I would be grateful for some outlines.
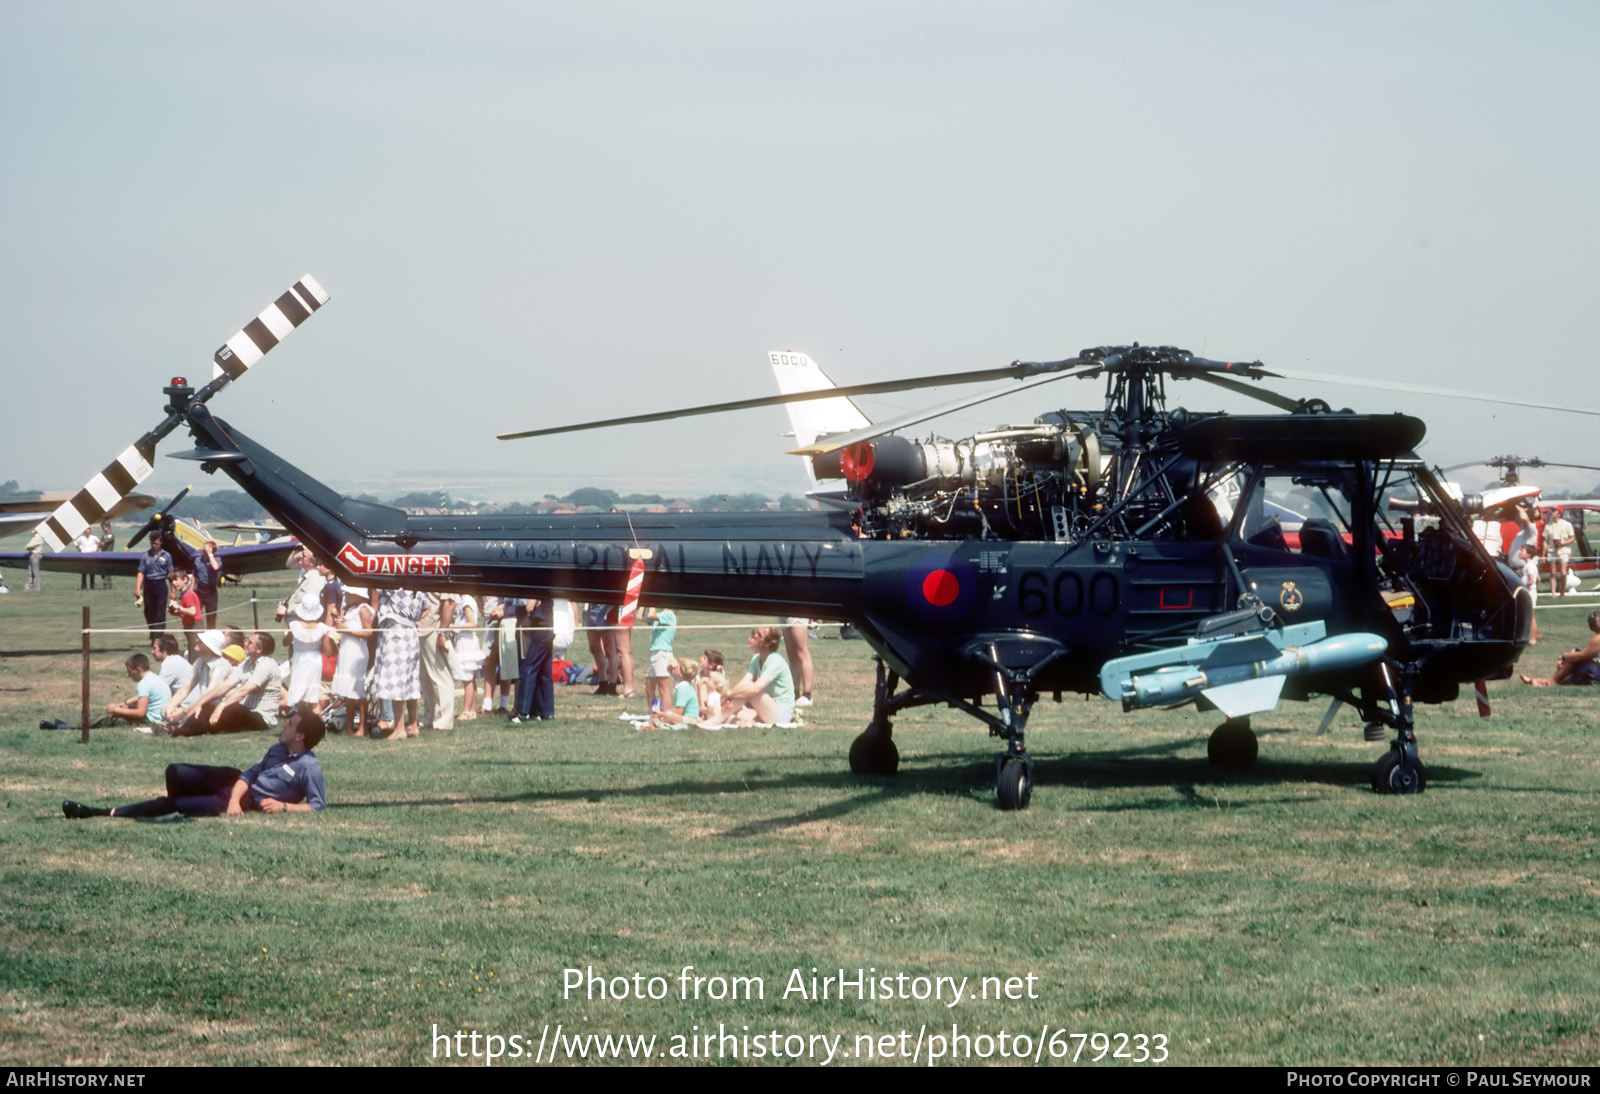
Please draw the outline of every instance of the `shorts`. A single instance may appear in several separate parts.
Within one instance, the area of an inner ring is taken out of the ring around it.
[[[646,674],[647,678],[661,678],[670,676],[669,667],[673,660],[672,652],[668,651],[650,651]]]
[[[1570,560],[1572,550],[1571,545],[1568,546],[1553,548],[1550,554],[1550,559],[1567,564]]]
[[[787,627],[809,627],[811,621],[807,618],[795,617],[780,617],[780,625]]]
[[[606,617],[609,606],[604,604],[592,603],[585,608],[582,617],[582,622],[585,627],[600,627],[606,624]]]

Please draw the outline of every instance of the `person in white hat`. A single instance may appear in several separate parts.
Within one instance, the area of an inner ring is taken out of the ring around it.
[[[192,673],[189,685],[175,694],[167,706],[164,719],[169,733],[193,718],[208,703],[214,703],[224,697],[235,684],[235,668],[243,658],[243,650],[239,648],[237,661],[230,660],[225,652],[228,648],[226,635],[221,630],[208,630],[199,634],[200,660]]]
[[[292,648],[290,679],[284,701],[290,708],[302,703],[308,706],[319,704],[325,639],[329,639],[332,630],[323,622],[324,610],[319,597],[307,596],[297,604],[289,624],[288,635]]]

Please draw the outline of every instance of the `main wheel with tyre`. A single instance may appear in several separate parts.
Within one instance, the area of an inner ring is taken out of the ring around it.
[[[999,766],[996,785],[998,805],[1003,810],[1011,811],[1026,808],[1031,798],[1032,785],[1027,763],[1023,759],[1005,759]]]

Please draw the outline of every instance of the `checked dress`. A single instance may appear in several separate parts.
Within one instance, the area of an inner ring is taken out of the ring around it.
[[[372,696],[379,699],[398,700],[419,699],[421,654],[417,627],[426,603],[426,596],[420,592],[398,589],[380,591],[377,625],[380,629],[374,665]]]

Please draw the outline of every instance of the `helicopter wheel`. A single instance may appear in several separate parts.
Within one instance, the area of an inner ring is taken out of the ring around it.
[[[1006,758],[998,767],[996,783],[998,807],[1003,810],[1012,811],[1026,808],[1031,798],[1032,784],[1030,765],[1022,759]]]
[[[1228,720],[1214,730],[1208,741],[1208,759],[1212,765],[1225,768],[1245,768],[1255,765],[1258,753],[1258,744],[1247,717]]]
[[[1406,762],[1403,752],[1397,748],[1391,750],[1375,764],[1372,779],[1374,792],[1386,794],[1418,794],[1425,790],[1427,782],[1427,769],[1418,761]]]
[[[899,757],[898,750],[890,735],[890,728],[886,723],[873,722],[853,741],[849,751],[849,763],[851,772],[856,775],[867,776],[891,776],[897,773]]]

